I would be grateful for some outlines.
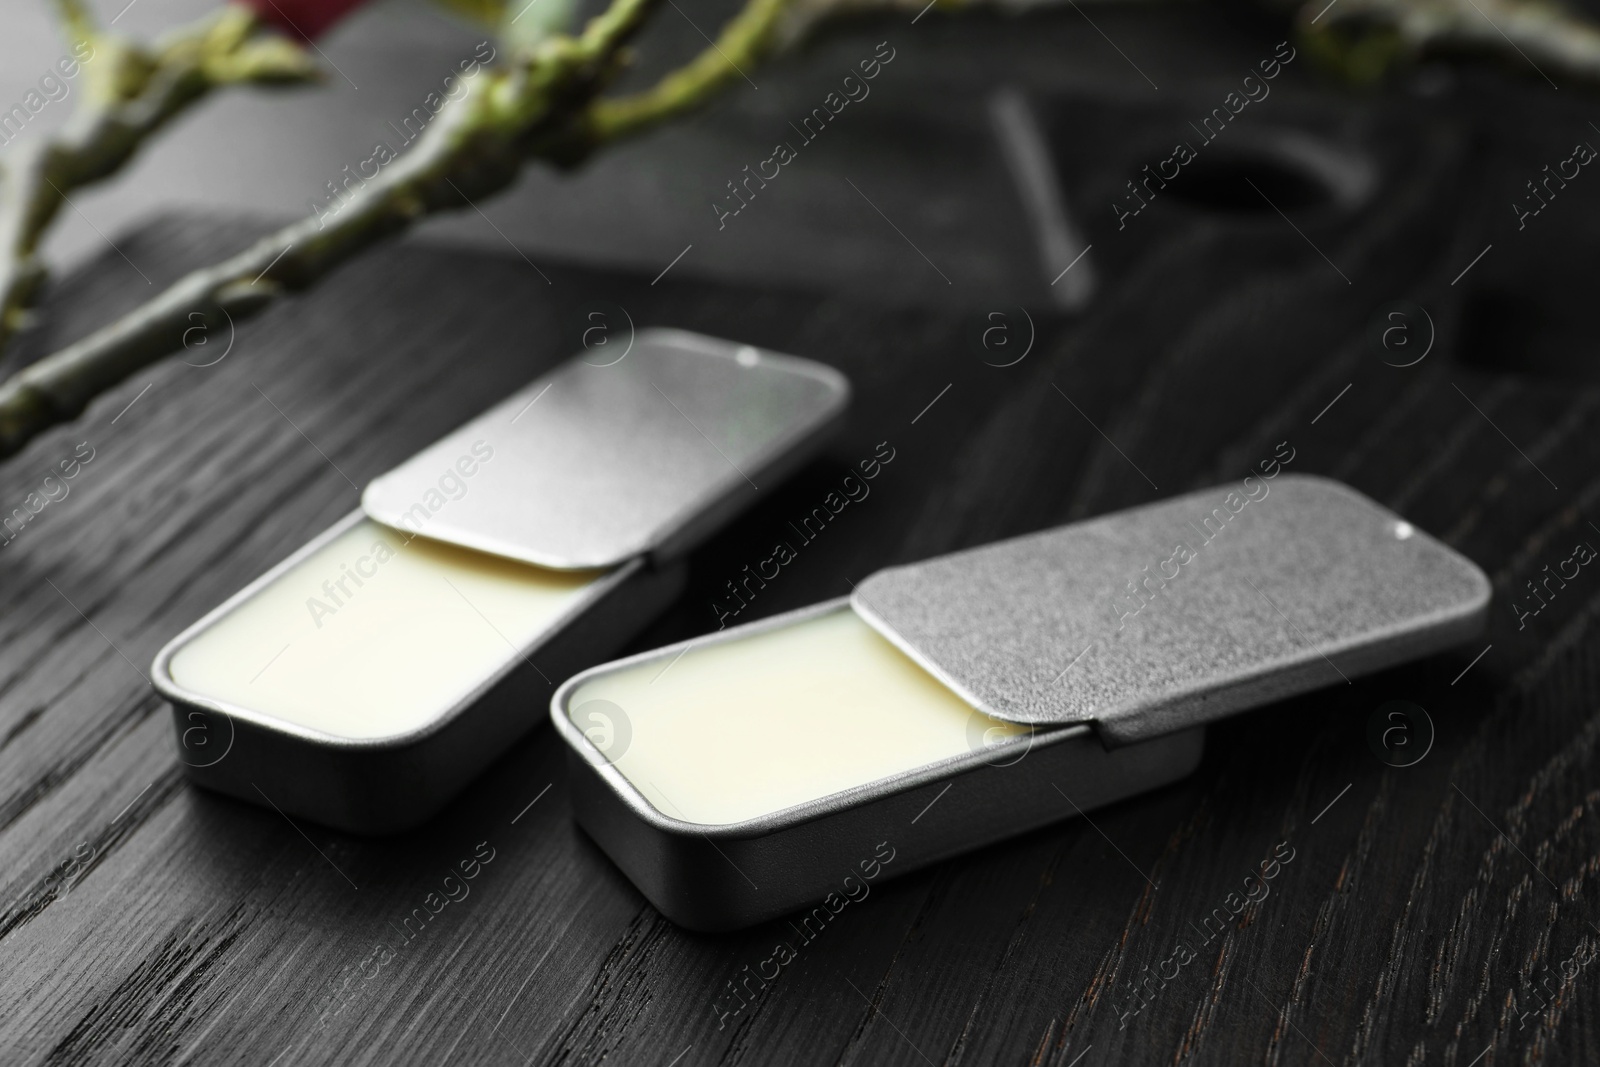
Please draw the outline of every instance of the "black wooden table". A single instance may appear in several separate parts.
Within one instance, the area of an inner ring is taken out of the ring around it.
[[[1177,216],[1120,246],[1103,230],[1107,286],[1086,314],[1071,320],[1014,308],[881,306],[867,298],[760,291],[543,264],[401,245],[346,269],[321,290],[202,345],[128,383],[0,469],[0,506],[20,506],[58,460],[93,454],[0,556],[0,1062],[23,1063],[1047,1064],[1568,1064],[1600,1060],[1599,790],[1596,786],[1599,576],[1585,569],[1532,613],[1526,583],[1599,536],[1600,392],[1578,380],[1514,376],[1468,342],[1472,280],[1451,282],[1486,242],[1508,240],[1457,179],[1471,138],[1444,122],[1398,144],[1380,195],[1342,214]],[[386,841],[352,838],[186,786],[168,711],[146,680],[152,654],[172,635],[354,506],[359,486],[574,351],[591,300],[624,307],[635,324],[682,326],[821,359],[850,374],[857,396],[846,433],[818,460],[693,557],[690,592],[635,645],[638,649],[713,629],[722,584],[881,440],[898,454],[873,487],[751,604],[756,617],[838,595],[871,570],[1232,479],[1288,441],[1295,470],[1341,477],[1477,560],[1496,583],[1490,630],[1476,645],[1213,726],[1203,767],[1183,783],[873,888],[723,1027],[712,1004],[784,934],[782,923],[730,936],[691,936],[662,919],[570,821],[561,749],[542,725],[424,830]],[[81,334],[148,292],[111,251],[55,291],[40,344]],[[229,220],[163,218],[117,241],[158,285],[242,239]],[[1420,763],[1391,767],[1367,743],[1372,713],[1395,698],[1426,708],[1436,735]],[[1180,968],[1173,950],[1273,852],[1286,859],[1270,890]],[[1428,309],[1435,347],[1411,367],[1370,340],[1381,308],[1403,297]],[[490,857],[469,891],[408,942],[395,929],[457,860]],[[1026,359],[1002,369],[975,338],[997,320],[1033,342]]]

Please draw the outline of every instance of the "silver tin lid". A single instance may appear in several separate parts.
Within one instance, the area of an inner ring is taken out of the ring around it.
[[[624,356],[604,364],[594,355],[569,361],[369,484],[362,497],[362,509],[378,522],[467,547],[557,570],[612,566],[644,554],[663,559],[684,551],[801,460],[848,405],[849,383],[839,372],[814,362],[677,330],[641,330]]]
[[[1110,744],[1147,739],[1382,668],[1455,644],[1481,629],[1492,589],[1478,566],[1357,492],[1330,479],[1285,475],[1212,489],[872,575],[858,586],[851,605],[866,621],[973,705],[994,717],[1034,725],[1094,722]]]

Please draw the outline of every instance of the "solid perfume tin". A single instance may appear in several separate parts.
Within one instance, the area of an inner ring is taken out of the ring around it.
[[[180,758],[196,784],[355,833],[396,833],[427,819],[533,725],[557,682],[619,648],[673,600],[684,586],[684,553],[810,457],[842,416],[850,392],[845,378],[822,364],[679,331],[641,330],[625,357],[600,366],[576,356],[379,478],[365,489],[360,507],[166,644],[153,662],[153,683],[173,704]]]
[[[813,903],[826,911],[839,901],[845,879],[897,875],[1176,780],[1198,766],[1207,722],[1448,648],[1482,629],[1491,585],[1477,565],[1352,489],[1325,478],[1280,474],[1273,474],[874,574],[850,596],[586,670],[562,685],[551,702],[553,721],[568,744],[575,818],[660,911],[683,926],[701,930],[737,929]]]

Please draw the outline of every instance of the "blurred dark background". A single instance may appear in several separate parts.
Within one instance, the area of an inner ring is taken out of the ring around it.
[[[1098,4],[891,17],[832,25],[808,45],[735,84],[705,111],[602,153],[576,173],[532,166],[515,189],[483,208],[429,221],[410,240],[461,245],[633,269],[653,276],[691,246],[674,271],[746,284],[822,290],[885,303],[1085,308],[1086,275],[1101,300],[1125,288],[1132,273],[1180,247],[1258,246],[1239,260],[1239,272],[1275,269],[1258,248],[1295,235],[1241,179],[1250,178],[1325,251],[1364,219],[1392,231],[1418,223],[1432,228],[1403,290],[1420,286],[1422,273],[1451,279],[1489,242],[1497,246],[1450,292],[1443,323],[1468,363],[1545,374],[1591,376],[1581,263],[1591,262],[1600,223],[1583,175],[1521,233],[1510,205],[1533,179],[1596,133],[1592,95],[1578,84],[1553,85],[1516,56],[1464,68],[1435,63],[1405,69],[1379,89],[1337,85],[1303,51],[1237,121],[1162,200],[1118,233],[1111,205],[1146,163],[1153,165],[1290,33],[1288,16],[1238,4]],[[180,209],[277,220],[308,212],[343,167],[364,158],[487,35],[419,0],[388,0],[361,9],[320,40],[330,79],[318,89],[225,92],[179,120],[121,178],[79,194],[46,247],[59,265],[73,266],[154,209]],[[855,65],[885,39],[897,57],[855,105],[720,232],[712,205]],[[9,4],[0,49],[0,99],[18,98],[65,46],[44,3]],[[736,5],[687,0],[661,10],[639,41],[638,83],[700,50]],[[148,36],[212,9],[208,0],[109,0],[97,6],[121,31]],[[1096,248],[1052,289],[1050,281],[1085,243]],[[33,125],[61,122],[70,109],[53,105]]]

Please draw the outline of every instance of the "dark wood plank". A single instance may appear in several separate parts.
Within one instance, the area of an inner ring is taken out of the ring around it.
[[[1600,442],[1587,432],[1600,392],[1449,363],[1450,350],[1406,371],[1383,366],[1363,339],[1374,306],[1406,293],[1455,330],[1462,307],[1449,282],[1480,242],[1455,178],[1466,142],[1446,128],[1409,152],[1395,196],[1307,231],[1358,285],[1347,287],[1314,249],[1270,220],[1175,222],[1134,252],[1101,303],[1077,322],[1038,313],[1035,351],[1012,369],[984,366],[967,337],[978,308],[912,309],[822,295],[762,292],[548,265],[549,286],[520,261],[401,246],[343,271],[327,288],[242,327],[227,359],[207,369],[170,364],[137,377],[0,471],[7,507],[83,440],[96,456],[0,557],[8,610],[0,621],[0,1045],[25,1063],[335,1062],[704,1063],[1437,1063],[1576,1062],[1597,1058],[1592,967],[1563,978],[1559,961],[1594,953],[1596,675],[1596,594],[1583,575],[1520,631],[1505,600],[1591,530]],[[878,887],[813,943],[723,1029],[711,1005],[782,934],[782,923],[726,937],[691,936],[661,919],[570,821],[559,749],[542,727],[424,830],[393,840],[354,839],[191,789],[179,777],[168,714],[141,674],[169,636],[354,505],[359,485],[570,352],[586,299],[622,304],[637,323],[687,326],[824,359],[851,374],[858,395],[849,427],[831,451],[693,557],[690,592],[638,642],[640,648],[714,628],[720,587],[880,440],[897,455],[871,492],[761,593],[752,618],[838,594],[871,569],[1232,478],[1285,439],[1297,450],[1291,469],[1337,474],[1453,542],[1495,576],[1492,650],[1455,682],[1481,645],[1250,714],[1214,728],[1202,770],[1179,785]],[[1141,1011],[1130,993],[1282,841],[1295,851],[1268,895],[1201,950]],[[238,223],[163,218],[129,236],[123,248],[167,277],[239,241]],[[1367,716],[1392,697],[1425,705],[1439,733],[1426,761],[1389,769],[1365,745]],[[63,283],[48,314],[53,333],[79,333],[142,294],[107,279],[120,262],[110,257]],[[480,842],[494,854],[469,892],[409,941],[396,926]]]

